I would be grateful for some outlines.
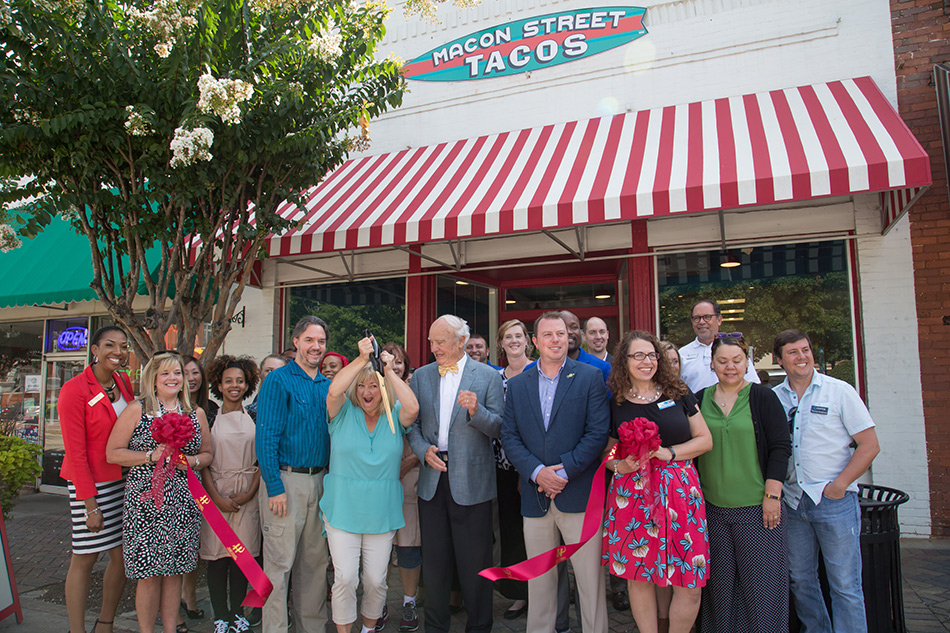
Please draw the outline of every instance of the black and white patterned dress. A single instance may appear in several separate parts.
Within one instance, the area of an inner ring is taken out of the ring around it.
[[[131,580],[188,573],[197,567],[201,519],[200,512],[188,489],[186,471],[175,468],[165,482],[163,503],[160,511],[156,509],[154,499],[142,500],[142,493],[150,489],[155,464],[143,464],[132,468],[127,475],[123,516],[123,541],[126,576]],[[128,448],[137,451],[153,451],[158,446],[151,434],[151,424],[154,417],[144,412],[131,437]],[[193,437],[181,450],[186,456],[193,456],[199,453],[202,439],[200,427],[194,411],[190,415],[195,432]]]

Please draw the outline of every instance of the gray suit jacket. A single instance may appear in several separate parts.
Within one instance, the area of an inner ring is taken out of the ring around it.
[[[468,359],[462,373],[459,390],[477,393],[478,403],[477,415],[471,415],[455,401],[449,429],[448,448],[449,457],[448,474],[453,500],[460,505],[472,505],[491,500],[496,496],[495,467],[491,438],[499,438],[504,404],[502,381],[499,373],[485,364]],[[410,446],[422,463],[417,488],[418,497],[427,501],[433,499],[441,473],[425,463],[425,453],[429,446],[437,445],[439,426],[439,391],[440,377],[437,363],[430,363],[417,370],[413,375],[410,385],[420,405],[420,411],[408,434]]]

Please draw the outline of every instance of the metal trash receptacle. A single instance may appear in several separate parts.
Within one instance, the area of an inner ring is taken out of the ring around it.
[[[903,602],[900,549],[900,529],[897,512],[898,506],[908,501],[910,496],[897,489],[875,485],[859,484],[859,498],[861,513],[861,541],[863,585],[867,620],[869,633],[906,633]]]

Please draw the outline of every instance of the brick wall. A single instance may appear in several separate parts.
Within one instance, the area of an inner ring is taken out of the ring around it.
[[[950,317],[950,226],[950,206],[934,87],[930,84],[934,64],[950,62],[950,5],[945,9],[943,1],[891,0],[891,9],[899,108],[900,113],[930,156],[933,170],[933,186],[909,212],[917,306],[920,363],[931,495],[932,531],[934,535],[950,536],[950,388],[950,325],[944,325],[944,317]]]

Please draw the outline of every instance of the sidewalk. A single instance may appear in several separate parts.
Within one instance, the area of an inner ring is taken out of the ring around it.
[[[25,621],[17,626],[15,615],[0,621],[0,633],[61,633],[69,630],[65,605],[61,603],[62,588],[68,568],[70,540],[66,497],[47,494],[29,494],[21,497],[6,525],[16,581]],[[912,633],[950,633],[950,539],[940,540],[904,539],[901,545],[906,629]],[[115,633],[133,633],[139,629],[131,602],[131,582],[115,625]],[[525,631],[525,617],[510,621],[501,617],[509,602],[495,594],[495,631]],[[387,633],[397,633],[401,595],[398,572],[390,575],[389,603],[393,617],[386,629]],[[212,626],[206,588],[198,584],[199,605],[208,615],[202,620],[188,622],[190,630],[200,633],[211,633]],[[635,630],[631,614],[609,608],[611,633],[627,633]],[[464,612],[453,618],[452,631],[464,631]],[[575,620],[576,612],[572,608],[572,630],[579,633],[580,627]],[[87,627],[95,620],[95,612],[91,607],[87,615]],[[100,573],[106,566],[101,559],[94,570]],[[332,625],[327,628],[328,633],[336,633]]]

